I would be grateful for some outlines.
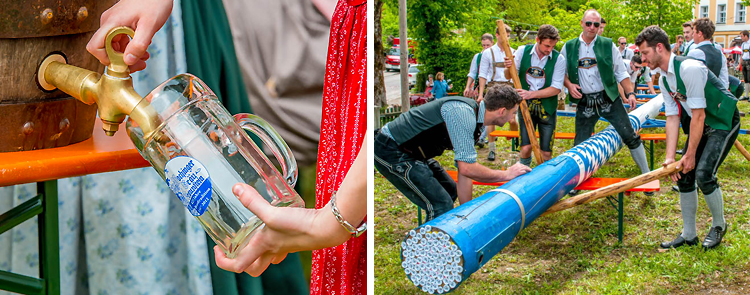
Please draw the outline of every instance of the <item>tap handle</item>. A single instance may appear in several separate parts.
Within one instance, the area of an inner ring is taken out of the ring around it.
[[[129,68],[127,64],[125,64],[123,57],[123,53],[117,52],[112,48],[112,41],[114,37],[121,34],[125,34],[129,35],[131,39],[133,38],[135,33],[133,29],[125,26],[122,26],[113,28],[107,33],[106,37],[105,46],[106,52],[110,61],[110,65],[106,67],[108,74],[115,76],[121,77],[125,77],[129,76]]]

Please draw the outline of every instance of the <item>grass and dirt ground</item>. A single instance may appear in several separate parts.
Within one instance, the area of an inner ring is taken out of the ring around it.
[[[678,193],[671,190],[673,183],[662,179],[660,191],[650,198],[638,192],[625,197],[624,236],[622,245],[617,240],[617,211],[604,199],[539,218],[525,229],[504,249],[457,288],[453,294],[632,294],[692,294],[696,293],[719,294],[750,294],[750,200],[748,196],[750,164],[734,147],[718,172],[719,183],[724,194],[725,217],[730,227],[721,246],[706,252],[698,246],[660,252],[659,242],[671,240],[681,232],[682,224]],[[375,172],[375,294],[412,294],[422,292],[409,281],[400,265],[400,243],[409,230],[417,226],[417,208],[380,174]],[[592,177],[633,177],[639,173],[625,146]],[[501,138],[497,140],[498,158],[493,162],[486,161],[488,147],[479,150],[479,162],[489,167],[500,168],[504,159],[512,156],[510,141]],[[709,228],[711,215],[700,193],[697,218],[698,234],[702,242]],[[574,132],[574,119],[570,117],[558,117],[557,132]],[[554,140],[553,158],[572,147],[573,140]],[[452,151],[448,151],[437,160],[448,170],[455,170]],[[655,143],[655,163],[658,167],[664,159],[665,142]],[[475,198],[495,187],[475,186],[473,194]],[[741,112],[750,113],[750,103],[745,101],[737,103]],[[739,141],[750,149],[750,135],[739,135]],[[750,129],[750,115],[742,118],[742,129]],[[664,128],[643,129],[641,133],[664,133]],[[601,121],[597,125],[597,132],[608,125]],[[684,142],[685,136],[681,135],[680,142]]]

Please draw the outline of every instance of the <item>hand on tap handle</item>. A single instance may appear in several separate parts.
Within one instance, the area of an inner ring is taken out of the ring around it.
[[[95,33],[87,45],[86,49],[104,65],[109,65],[110,61],[105,50],[105,39],[108,31],[114,27],[123,26],[129,26],[135,30],[135,37],[131,41],[127,36],[121,35],[114,38],[112,44],[113,49],[124,53],[124,61],[129,67],[131,72],[139,71],[147,67],[145,62],[149,57],[147,50],[155,33],[164,25],[172,10],[172,1],[156,0],[122,0],[106,11],[101,15],[100,27]]]

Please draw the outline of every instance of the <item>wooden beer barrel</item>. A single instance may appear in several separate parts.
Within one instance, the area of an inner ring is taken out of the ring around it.
[[[86,105],[58,90],[48,92],[41,89],[36,82],[36,71],[43,59],[51,53],[62,53],[69,64],[101,73],[104,68],[97,59],[87,52],[85,48],[90,38],[99,26],[99,21],[102,13],[117,2],[116,0],[70,0],[66,1],[54,0],[0,0],[0,152],[8,152],[59,147],[83,141],[91,137],[96,116],[96,105]]]

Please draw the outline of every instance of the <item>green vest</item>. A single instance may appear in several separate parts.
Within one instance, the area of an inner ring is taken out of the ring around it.
[[[704,88],[704,95],[706,100],[705,117],[705,124],[715,129],[724,130],[730,130],[733,115],[737,108],[736,107],[737,100],[728,90],[723,87],[721,81],[710,71],[708,71],[707,82]],[[683,61],[693,58],[679,56],[674,59],[674,66],[677,84],[677,92],[686,97],[687,96],[685,86],[680,75],[680,66]],[[668,91],[672,94],[670,87],[665,76],[662,76],[662,83],[666,86]],[[678,100],[672,95],[672,98],[679,104]]]
[[[734,98],[741,97],[744,91],[744,87],[741,82],[737,77],[730,75],[728,76],[729,80],[729,89],[731,93],[736,97]]]
[[[605,91],[612,101],[615,102],[619,99],[619,91],[617,85],[617,81],[614,74],[614,68],[612,52],[612,42],[610,38],[598,36],[595,42],[594,49],[597,65]],[[565,45],[567,64],[567,71],[570,82],[574,84],[579,84],[579,77],[578,66],[579,58],[580,38],[575,38],[568,41]],[[581,99],[576,99],[568,95],[568,99],[573,103],[577,103]]]
[[[474,79],[474,83],[473,88],[476,89],[479,87],[479,73],[482,55],[482,52],[481,52],[477,54],[476,63],[476,71]]]
[[[457,96],[452,97],[444,97],[411,109],[407,112],[403,113],[391,122],[387,124],[389,130],[394,140],[398,145],[399,149],[417,159],[422,160],[432,158],[440,155],[446,150],[452,150],[453,146],[444,120],[441,114],[441,109],[443,104],[451,101],[459,101],[467,104],[473,108],[477,113],[479,109],[479,104],[473,99]],[[476,141],[481,133],[482,126],[482,122],[478,122],[474,131],[474,140]],[[475,122],[477,117],[474,117]]]
[[[694,41],[691,43],[689,43],[691,44],[685,47],[685,51],[682,54],[682,56],[687,56],[688,53],[693,43],[694,45]],[[687,45],[687,42],[686,43]]]
[[[524,50],[519,71],[519,79],[523,89],[527,90],[531,89],[526,79],[526,73],[529,68],[531,68],[531,52],[534,46],[532,45],[527,45]],[[555,65],[560,52],[553,50],[544,67],[545,82],[542,89],[550,87],[552,81]],[[540,99],[545,112],[550,115],[554,115],[556,113],[557,105],[557,95]]]

